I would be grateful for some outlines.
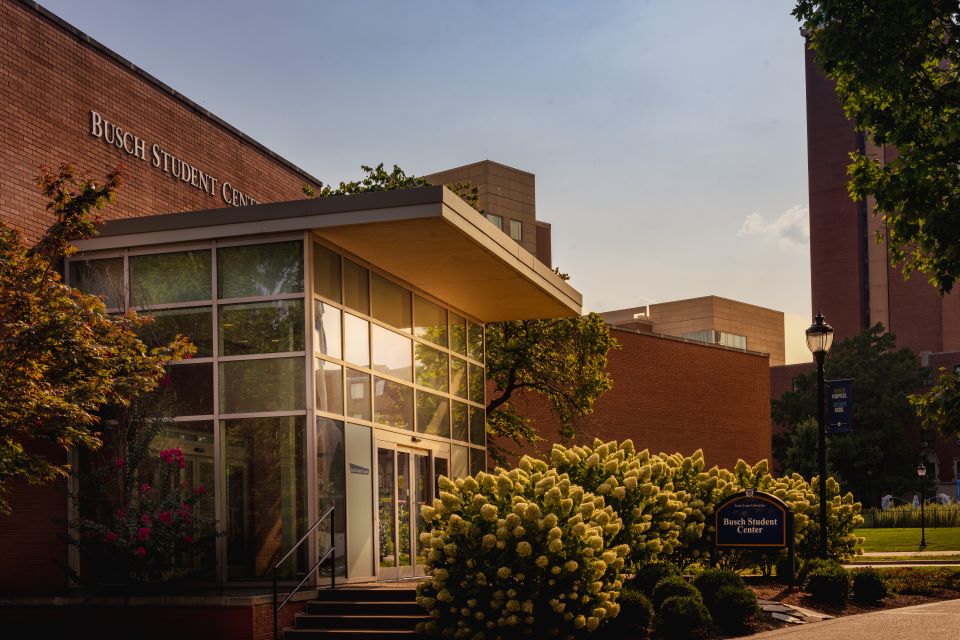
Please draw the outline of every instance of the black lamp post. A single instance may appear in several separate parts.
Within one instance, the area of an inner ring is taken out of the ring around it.
[[[819,310],[814,322],[806,331],[806,338],[807,346],[814,355],[817,365],[817,389],[818,451],[820,507],[819,512],[820,530],[820,558],[827,558],[826,463],[825,401],[824,396],[824,364],[825,356],[832,344],[833,338],[833,328],[825,322],[823,314]]]
[[[920,484],[920,495],[921,517],[921,537],[920,548],[926,548],[925,537],[925,524],[924,501],[925,503],[924,494],[924,478],[926,474],[926,468],[922,462],[917,468],[917,473]]]

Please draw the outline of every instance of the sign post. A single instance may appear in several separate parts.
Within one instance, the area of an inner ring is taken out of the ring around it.
[[[715,513],[714,562],[721,549],[776,549],[786,547],[788,551],[789,583],[792,587],[795,580],[795,551],[794,516],[791,510],[782,500],[771,494],[751,489],[747,489],[726,499],[717,506]]]

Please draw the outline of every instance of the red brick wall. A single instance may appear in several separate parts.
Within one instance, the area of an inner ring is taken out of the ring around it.
[[[637,448],[660,452],[689,454],[702,448],[708,465],[731,467],[741,458],[751,462],[769,458],[771,453],[770,412],[770,370],[766,356],[618,329],[610,329],[623,348],[610,352],[607,371],[613,379],[613,388],[598,400],[595,412],[585,420],[579,440],[590,443],[595,436],[605,440],[631,438]],[[547,440],[523,451],[532,454],[549,452],[552,443],[558,440],[557,421],[538,398],[530,397],[518,401],[517,408],[532,416],[539,432]]]
[[[224,180],[260,202],[290,200],[302,197],[301,185],[311,180],[210,115],[134,71],[94,45],[84,41],[31,6],[14,0],[0,0],[0,214],[0,218],[25,230],[30,238],[36,238],[49,224],[44,201],[34,185],[41,165],[54,168],[65,162],[98,177],[123,163],[125,183],[114,205],[103,211],[103,219],[225,207],[220,190]],[[210,195],[152,166],[151,147],[153,143],[218,179],[215,195]],[[91,110],[145,140],[145,162],[90,135]]]

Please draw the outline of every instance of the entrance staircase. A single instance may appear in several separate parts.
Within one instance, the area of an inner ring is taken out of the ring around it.
[[[283,640],[311,639],[322,640],[338,639],[347,640],[362,638],[372,640],[401,639],[418,639],[422,637],[416,630],[417,623],[427,619],[424,609],[416,601],[415,586],[394,586],[374,588],[348,587],[320,591],[318,598],[307,603],[304,612],[295,616],[295,627],[283,630]]]

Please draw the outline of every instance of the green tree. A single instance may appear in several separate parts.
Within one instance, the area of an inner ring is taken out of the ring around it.
[[[148,351],[135,332],[147,321],[131,313],[111,319],[100,299],[64,285],[58,270],[63,258],[75,252],[72,241],[95,234],[91,213],[109,203],[121,182],[118,172],[110,174],[102,185],[91,178],[79,176],[66,165],[55,174],[47,173],[38,180],[38,187],[50,201],[48,208],[56,221],[33,247],[26,245],[17,231],[0,222],[0,420],[0,512],[10,512],[6,497],[10,481],[21,478],[35,485],[66,477],[70,471],[65,452],[77,446],[95,450],[102,445],[98,412],[106,405],[126,407],[132,399],[154,389],[164,374],[164,362],[187,352],[187,344],[179,340],[169,347]]]
[[[960,373],[953,373],[944,368],[940,368],[938,378],[932,387],[926,393],[910,395],[909,400],[917,415],[922,421],[923,426],[928,429],[937,429],[942,433],[950,437],[960,437]]]
[[[838,342],[827,356],[825,363],[825,379],[853,378],[853,433],[828,436],[828,461],[845,490],[851,491],[866,504],[878,503],[880,496],[912,486],[915,479],[914,462],[907,434],[914,421],[907,395],[918,389],[922,381],[914,353],[906,348],[897,349],[895,335],[883,332],[883,325],[877,324],[860,335]],[[788,457],[796,464],[796,457],[814,455],[817,449],[809,447],[810,426],[801,424],[816,416],[816,370],[796,378],[795,389],[772,401],[773,419],[787,427],[789,435],[778,440],[777,455],[783,461]],[[792,445],[793,454],[787,453]]]
[[[783,454],[780,459],[784,468],[785,474],[798,473],[808,479],[819,475],[818,462],[818,442],[819,428],[816,418],[811,417],[798,423],[786,435]],[[827,459],[828,463],[827,470],[828,475],[836,475],[830,464],[829,439],[828,446]]]
[[[851,153],[849,191],[854,199],[876,198],[876,209],[882,215],[892,260],[901,265],[905,273],[920,270],[941,293],[949,293],[960,273],[960,78],[957,65],[960,61],[959,4],[940,0],[798,0],[793,13],[809,35],[809,44],[826,75],[836,82],[837,93],[848,117],[877,144],[895,147],[896,157],[885,163],[862,152]]]
[[[488,395],[486,428],[488,435],[522,444],[540,439],[530,418],[519,413],[511,402],[521,392],[532,393],[544,398],[559,421],[561,438],[568,439],[576,435],[579,419],[591,413],[596,399],[613,385],[605,370],[608,350],[620,347],[598,315],[591,314],[581,317],[515,321],[486,325],[486,354],[487,380],[494,385],[493,393]],[[395,164],[389,173],[382,163],[374,167],[363,165],[364,177],[357,181],[341,182],[337,188],[324,184],[317,190],[305,185],[304,192],[308,197],[323,197],[429,186],[425,178],[409,175]],[[466,182],[445,185],[481,214],[478,188]],[[488,441],[488,450],[499,461],[504,461],[506,452],[498,441]],[[567,279],[566,275],[556,271],[560,277]]]

